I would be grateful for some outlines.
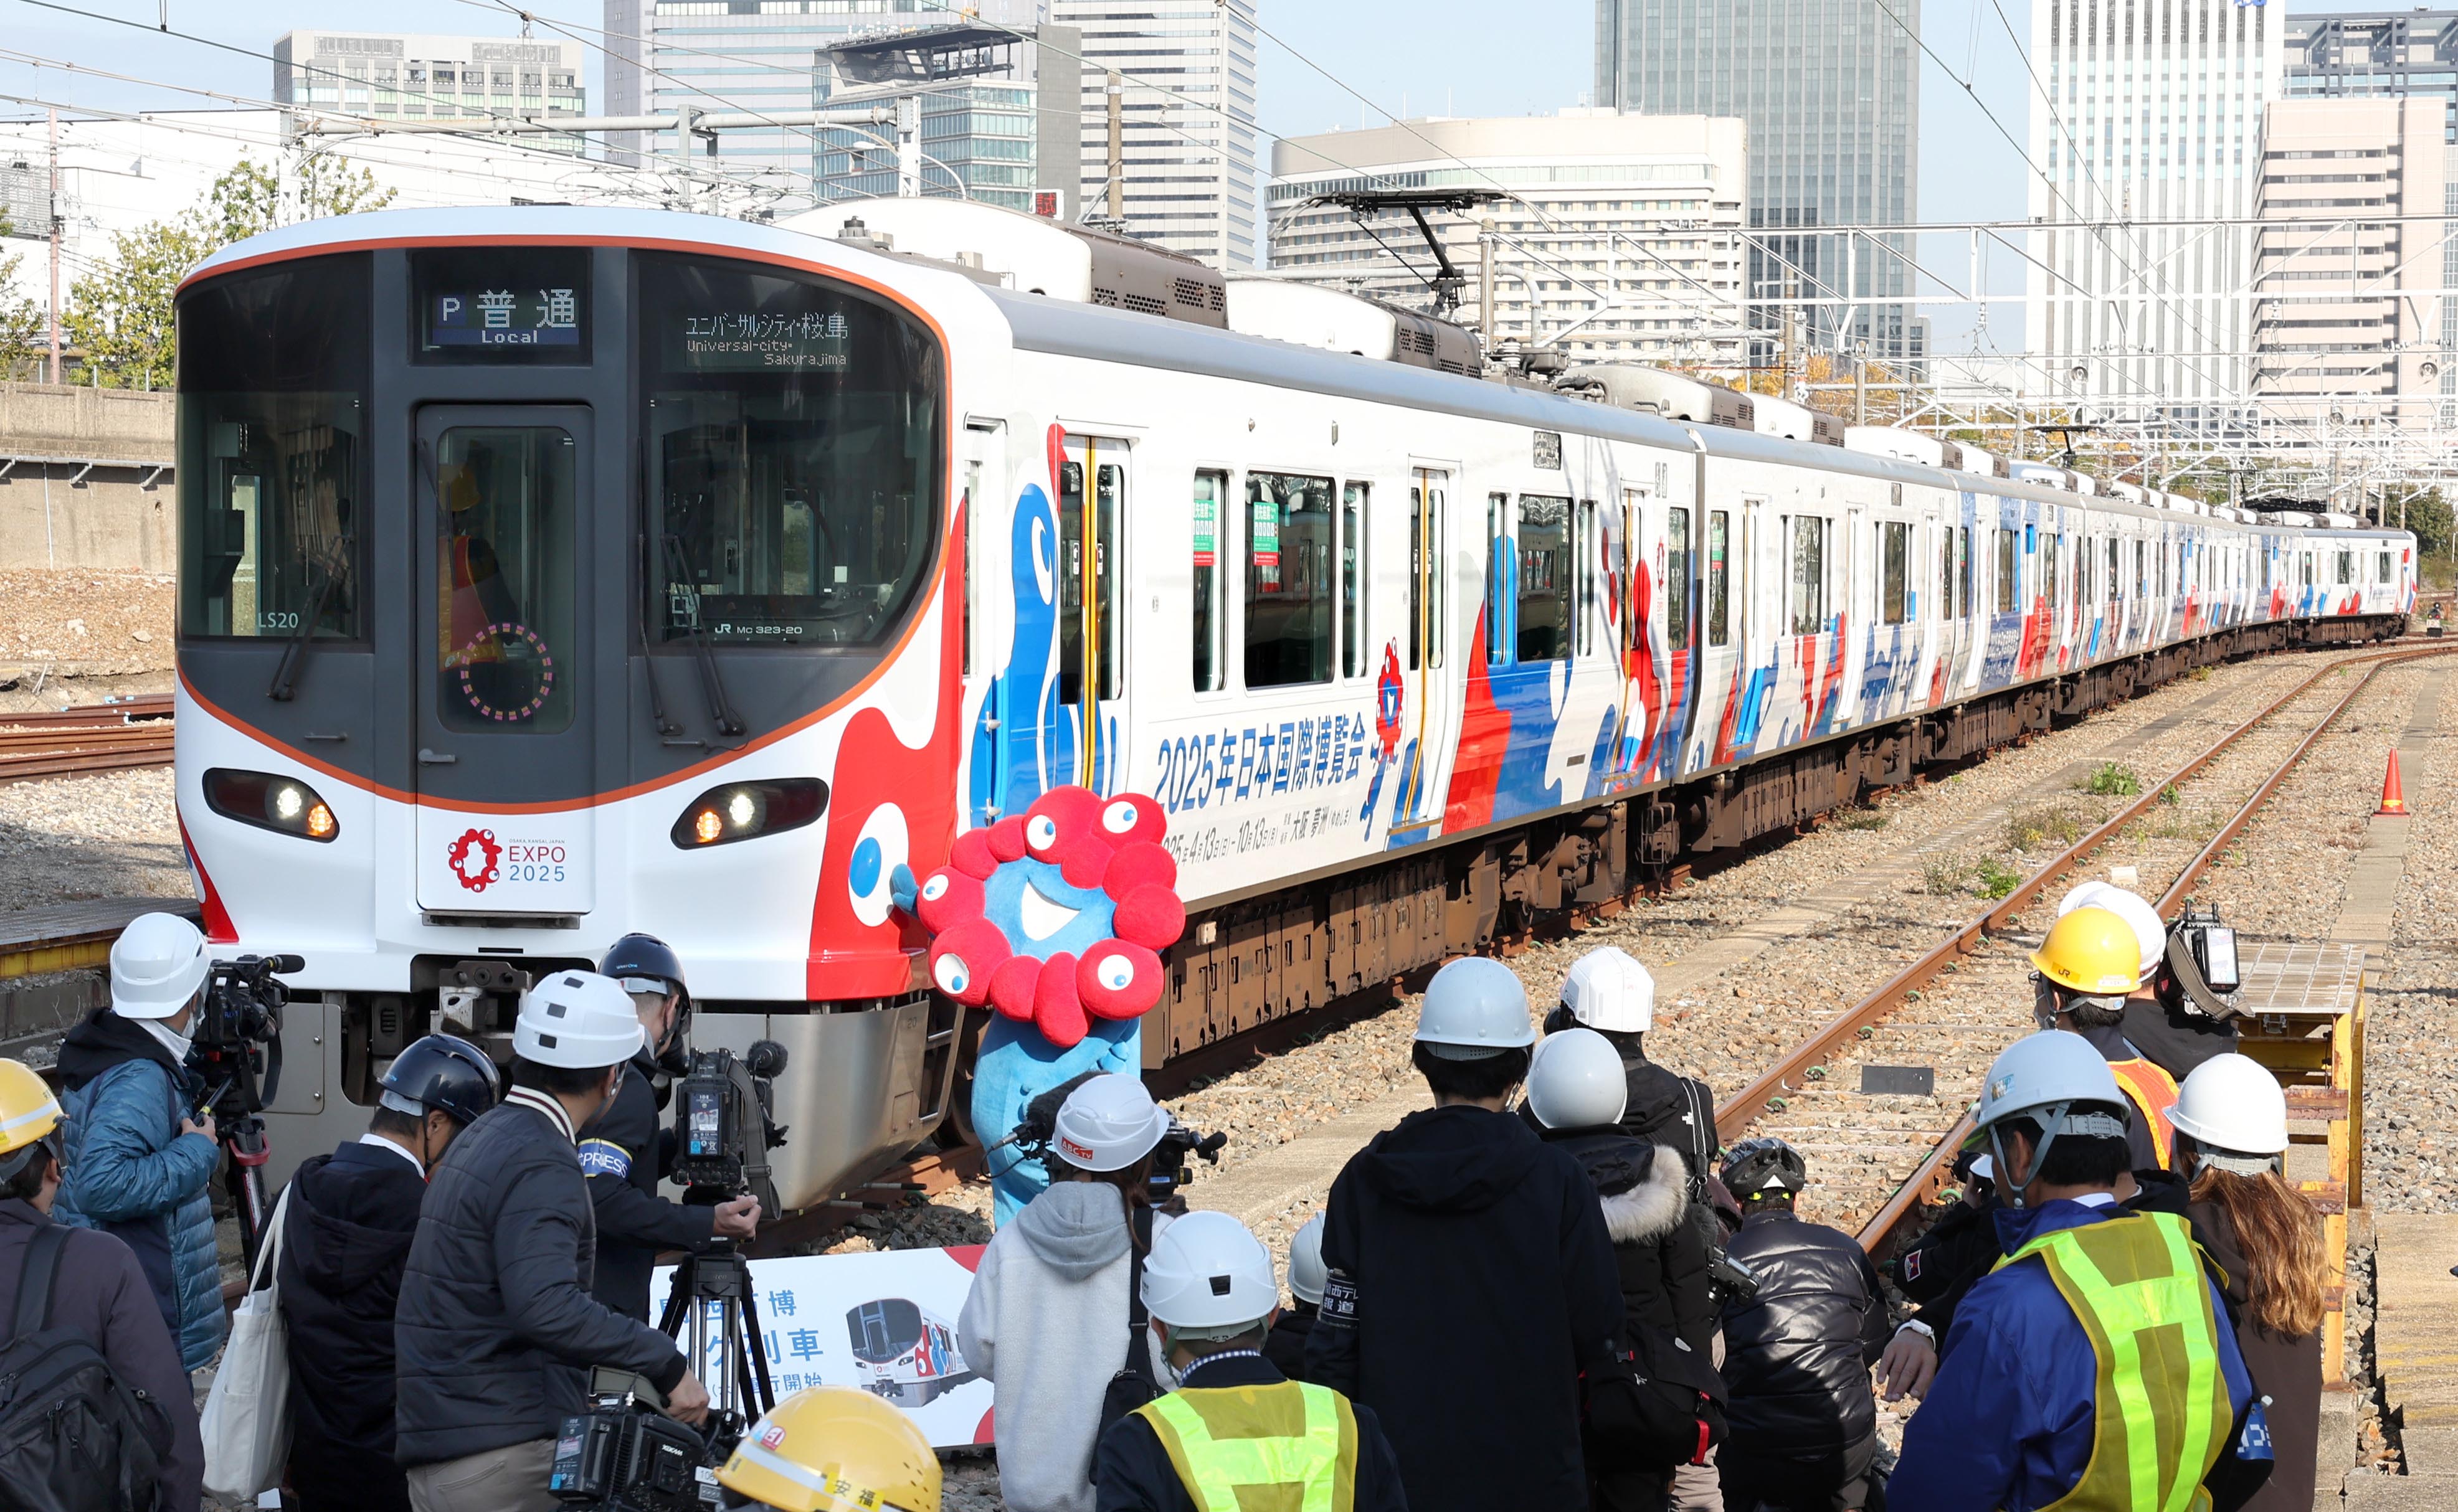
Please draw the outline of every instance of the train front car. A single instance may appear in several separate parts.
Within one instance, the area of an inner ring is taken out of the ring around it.
[[[927,1132],[946,1107],[954,1064],[955,1010],[933,1005],[887,893],[894,868],[938,864],[956,824],[959,505],[950,488],[950,337],[928,306],[962,281],[769,228],[664,213],[540,208],[389,213],[317,222],[240,242],[199,268],[178,294],[179,817],[217,955],[287,950],[303,956],[272,1111],[277,1170],[362,1129],[385,1063],[430,1028],[471,1034],[506,1057],[519,989],[537,972],[587,963],[629,930],[670,941],[689,970],[700,1048],[776,1038],[790,1051],[777,1112],[793,1129],[775,1174],[788,1207],[816,1202]]]

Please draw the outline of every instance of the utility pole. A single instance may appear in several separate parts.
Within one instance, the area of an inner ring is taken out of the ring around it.
[[[61,309],[62,236],[61,232],[58,126],[56,108],[47,112],[49,135],[49,194],[47,206],[51,220],[49,242],[50,318],[49,361],[50,382],[55,385],[63,382]]]
[[[1857,342],[1854,348],[1854,425],[1866,425],[1866,342]]]
[[[1123,226],[1124,219],[1123,192],[1123,83],[1121,73],[1114,70],[1108,72],[1106,82],[1107,137],[1107,169],[1106,210],[1108,217]]]
[[[922,154],[920,146],[921,121],[921,103],[919,94],[903,94],[896,99],[896,121],[898,166],[898,197],[921,197],[923,191]]]
[[[1495,264],[1498,240],[1492,217],[1489,214],[1479,219],[1479,324],[1483,349],[1489,359],[1496,342],[1496,293],[1497,278]]]

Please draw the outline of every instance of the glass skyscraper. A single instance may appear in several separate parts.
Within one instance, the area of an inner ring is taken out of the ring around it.
[[[1832,350],[1865,342],[1870,358],[1909,362],[1925,356],[1925,331],[1903,298],[1912,293],[1908,237],[1820,234],[1820,226],[1909,224],[1914,216],[1920,0],[1597,0],[1597,102],[1632,114],[1739,116],[1748,124],[1748,222],[1760,234],[1750,249],[1747,274],[1752,300],[1827,300],[1852,302],[1790,306],[1795,344]],[[1786,324],[1786,305],[1763,301],[1751,306],[1751,322],[1770,344]]]

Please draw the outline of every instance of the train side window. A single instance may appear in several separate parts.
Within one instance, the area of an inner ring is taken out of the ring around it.
[[[1250,472],[1247,477],[1249,514],[1244,648],[1244,685],[1250,689],[1328,682],[1332,674],[1332,480],[1326,477]]]
[[[2337,583],[2341,586],[2346,586],[2353,581],[2353,551],[2342,549],[2337,554]]]
[[[2014,611],[2017,598],[2017,532],[2010,528],[2002,528],[1997,530],[1996,556],[1996,612],[2007,613]]]
[[[1084,462],[1072,457],[1061,466],[1059,510],[1060,538],[1059,583],[1059,704],[1075,706],[1082,701],[1083,640],[1086,582]],[[1090,568],[1098,652],[1097,698],[1108,699],[1119,696],[1117,596],[1113,567],[1116,558],[1118,522],[1122,514],[1123,465],[1094,457],[1094,540]],[[1092,455],[1097,444],[1087,444],[1087,455]]]
[[[1371,673],[1365,642],[1369,625],[1366,603],[1367,578],[1364,569],[1367,544],[1366,528],[1370,484],[1350,481],[1344,485],[1339,538],[1343,661],[1343,676],[1359,678]]]
[[[1228,474],[1221,469],[1199,469],[1193,478],[1191,558],[1193,598],[1191,675],[1193,692],[1219,692],[1225,686],[1224,616],[1221,600],[1220,538],[1228,494]]]
[[[1955,614],[1959,618],[1968,618],[1972,611],[1974,565],[1970,527],[1958,527],[1956,532]]]
[[[1790,518],[1791,556],[1791,632],[1795,634],[1817,634],[1824,628],[1824,562],[1827,521],[1820,516],[1802,515]]]
[[[2135,543],[2135,597],[2139,599],[2148,597],[2149,588],[2146,549],[2146,543],[2138,539]]]
[[[1901,522],[1882,522],[1879,526],[1882,576],[1881,607],[1884,622],[1889,625],[1904,624],[1907,616],[1907,583],[1910,529],[1907,524]]]
[[[2113,603],[2119,601],[2120,542],[2112,536],[2106,543],[2104,594],[2107,600]]]
[[[1730,527],[1728,510],[1710,511],[1707,532],[1707,590],[1706,615],[1709,645],[1725,646],[1730,639]]]
[[[2392,554],[2387,550],[2383,550],[2378,553],[2376,582],[2385,584],[2392,580]]]
[[[1407,663],[1409,671],[1442,667],[1444,555],[1442,549],[1445,491],[1435,481],[1439,475],[1419,471],[1410,491]]]
[[[960,642],[962,676],[969,677],[973,667],[975,610],[977,576],[974,549],[974,524],[972,501],[980,495],[981,463],[974,461],[968,464],[966,488],[960,501],[962,519],[961,547],[964,586]],[[805,529],[815,535],[816,518],[805,520]]]
[[[1692,513],[1688,507],[1675,507],[1666,515],[1667,547],[1665,578],[1660,595],[1666,617],[1668,645],[1677,652],[1688,648],[1691,632],[1690,615],[1695,570],[1691,541]],[[1634,650],[1643,644],[1648,627],[1638,622],[1633,611],[1632,633]],[[1631,550],[1635,553],[1641,550],[1635,528]]]
[[[1487,653],[1489,665],[1502,665],[1508,660],[1506,587],[1511,560],[1508,531],[1509,495],[1503,492],[1489,493],[1487,528],[1488,557],[1486,593]]]
[[[1519,497],[1516,544],[1516,630],[1513,659],[1521,663],[1563,659],[1571,654],[1573,581],[1572,501],[1567,497],[1523,494]]]
[[[2059,560],[2062,550],[2063,539],[2061,535],[2051,534],[2043,538],[2046,549],[2043,554],[2041,587],[2040,590],[2046,605],[2052,609],[2058,602],[2059,581]]]
[[[1596,590],[1597,558],[1601,549],[1596,528],[1596,503],[1591,499],[1578,503],[1573,540],[1577,583],[1577,598],[1574,618],[1577,654],[1592,654],[1594,649],[1594,622],[1596,614]]]

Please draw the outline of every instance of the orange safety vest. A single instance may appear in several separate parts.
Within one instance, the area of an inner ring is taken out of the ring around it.
[[[2158,1167],[2163,1170],[2171,1169],[2173,1158],[2174,1128],[2170,1117],[2179,1093],[2178,1084],[2164,1068],[2143,1058],[2111,1061],[2110,1067],[2152,1134]]]

